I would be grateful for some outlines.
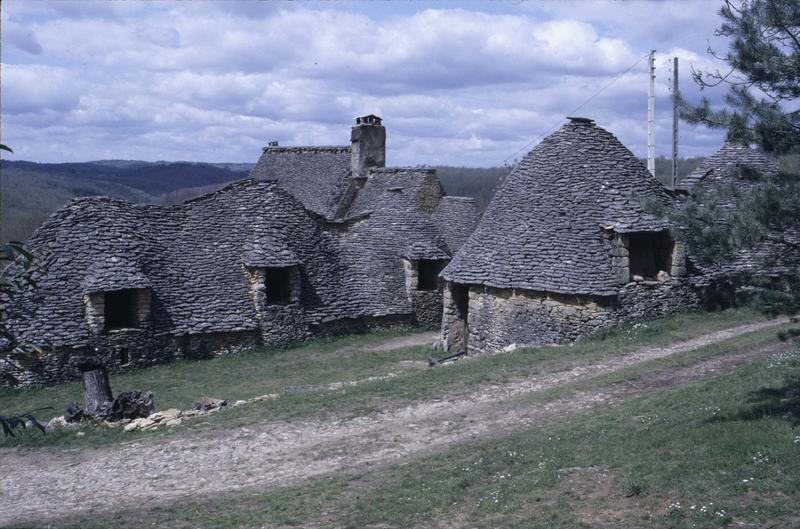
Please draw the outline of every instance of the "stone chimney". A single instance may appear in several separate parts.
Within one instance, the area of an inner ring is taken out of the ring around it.
[[[351,163],[352,177],[365,179],[370,168],[385,167],[385,152],[386,132],[380,117],[373,115],[369,115],[356,118],[356,125],[351,128]]]

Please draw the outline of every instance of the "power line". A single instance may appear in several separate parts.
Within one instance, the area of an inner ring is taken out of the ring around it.
[[[649,52],[637,59],[632,65],[622,72],[617,75],[610,81],[595,92],[577,107],[568,113],[567,115],[573,115],[593,100],[597,96],[608,88],[615,82],[634,68],[645,58],[649,56]],[[544,137],[564,121],[564,119],[561,119],[545,131],[522,147],[503,160],[500,165],[500,166],[504,165],[512,158]]]

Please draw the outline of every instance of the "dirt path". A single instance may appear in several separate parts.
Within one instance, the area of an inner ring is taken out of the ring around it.
[[[538,403],[519,398],[566,383],[584,380],[654,359],[667,357],[782,323],[777,320],[739,326],[662,348],[648,348],[590,365],[576,365],[568,370],[504,384],[472,387],[471,392],[456,399],[429,400],[402,408],[349,419],[262,423],[256,428],[242,428],[196,439],[193,432],[118,446],[57,452],[10,449],[0,450],[0,525],[23,520],[47,520],[181,501],[195,501],[206,495],[217,495],[249,489],[263,490],[294,483],[333,472],[347,472],[391,464],[446,449],[455,443],[500,435],[527,425],[537,424],[594,407],[611,405],[625,398],[710,375],[776,352],[783,344],[756,351],[713,358],[685,368],[670,369],[649,375],[633,384],[620,384],[598,390],[580,392],[564,399]]]
[[[441,335],[440,331],[429,331],[391,338],[379,344],[370,346],[361,346],[358,350],[381,351],[388,351],[407,347],[422,346],[428,346],[434,343]]]

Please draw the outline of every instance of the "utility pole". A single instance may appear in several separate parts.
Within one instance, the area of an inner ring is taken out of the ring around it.
[[[672,139],[672,170],[671,181],[673,187],[677,186],[678,174],[678,120],[679,116],[678,111],[679,84],[678,79],[678,57],[674,57],[673,66],[673,89],[672,93],[673,99],[673,116]]]
[[[655,95],[655,50],[650,50],[648,62],[649,80],[648,103],[648,140],[647,163],[647,167],[651,174],[655,177],[655,103],[654,99]]]

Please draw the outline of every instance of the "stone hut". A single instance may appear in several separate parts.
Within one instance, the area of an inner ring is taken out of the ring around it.
[[[679,188],[689,191],[697,187],[706,187],[715,182],[734,182],[747,187],[753,185],[753,180],[747,178],[748,172],[755,172],[765,175],[774,176],[780,171],[776,159],[768,154],[758,149],[754,149],[742,143],[729,141],[718,151],[707,158],[683,180],[679,184]]]
[[[721,149],[706,159],[680,183],[680,189],[687,193],[694,193],[701,201],[704,194],[714,193],[720,209],[735,209],[739,199],[734,194],[746,197],[760,185],[761,177],[775,177],[780,171],[777,160],[769,154],[739,142],[727,142]],[[740,250],[730,261],[717,264],[697,267],[700,272],[693,280],[709,303],[713,305],[730,303],[736,277],[742,274],[764,274],[765,262],[772,261],[768,268],[775,279],[784,276],[797,276],[800,269],[800,254],[781,242],[788,240],[795,249],[800,245],[800,234],[795,230],[783,230],[758,242],[751,248]]]
[[[697,305],[697,297],[686,279],[687,263],[681,243],[672,239],[666,223],[643,210],[643,201],[659,201],[666,204],[673,200],[668,191],[652,177],[643,164],[610,133],[586,118],[570,118],[569,122],[530,151],[501,184],[478,226],[441,274],[446,281],[442,345],[448,352],[489,352],[525,345],[563,343],[624,321],[652,318]]]
[[[104,356],[111,370],[146,365],[183,357],[200,357],[259,344],[282,346],[313,337],[365,330],[372,326],[402,323],[440,326],[443,290],[437,276],[477,223],[476,209],[469,199],[446,197],[433,169],[385,168],[385,130],[377,116],[366,116],[353,127],[351,145],[336,147],[267,147],[250,177],[212,193],[175,206],[140,205],[107,198],[79,198],[57,211],[33,234],[28,246],[38,255],[30,275],[36,283],[7,302],[4,316],[13,332],[25,342],[50,346],[48,355],[30,365],[2,363],[0,385],[49,384],[78,375],[69,369],[70,356],[90,352]]]

